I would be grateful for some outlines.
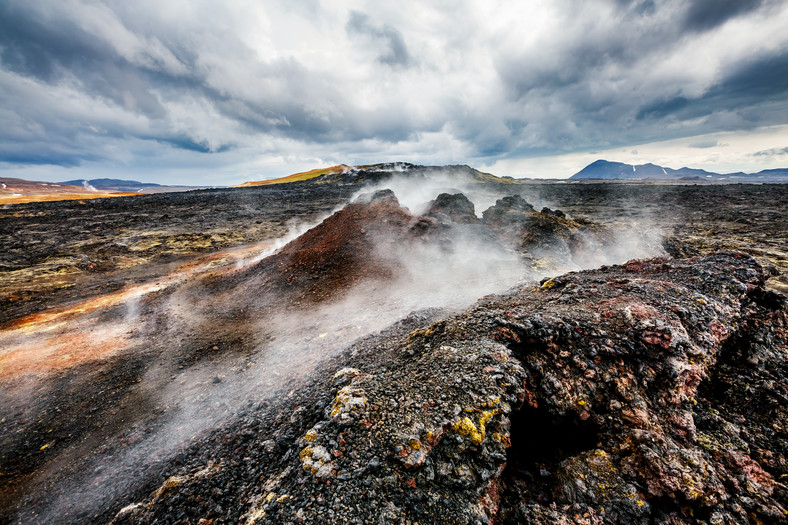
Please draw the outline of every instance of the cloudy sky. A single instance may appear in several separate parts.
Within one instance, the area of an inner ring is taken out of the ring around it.
[[[354,0],[103,0],[0,0],[0,176],[45,180],[109,177],[178,184],[237,184],[340,163],[357,164],[399,160],[425,164],[464,164],[515,177],[567,177],[597,158],[629,162],[652,162],[676,168],[686,165],[718,171],[756,171],[788,164],[788,0],[433,0],[374,1]]]

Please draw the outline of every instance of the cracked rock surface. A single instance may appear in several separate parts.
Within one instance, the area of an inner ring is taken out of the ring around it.
[[[753,258],[733,251],[685,260],[653,259],[569,274],[481,300],[466,312],[451,316],[436,312],[414,314],[379,335],[367,338],[317,370],[308,385],[265,407],[258,407],[190,452],[152,495],[116,514],[113,523],[391,523],[777,523],[786,517],[786,354],[785,298],[762,288],[768,274]]]

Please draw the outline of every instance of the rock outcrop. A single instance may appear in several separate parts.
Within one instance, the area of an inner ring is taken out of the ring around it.
[[[762,288],[768,274],[750,257],[734,252],[722,252],[690,260],[651,259],[566,275],[483,299],[463,314],[445,317],[435,312],[411,316],[382,334],[361,341],[317,372],[310,384],[284,394],[279,400],[250,411],[187,454],[146,502],[125,508],[114,523],[320,523],[776,523],[786,518],[786,444],[788,436],[785,299]]]
[[[534,259],[534,266],[539,267],[538,259],[547,259],[541,265],[570,268],[590,252],[600,252],[613,243],[612,235],[604,228],[589,221],[569,219],[562,210],[552,210],[546,207],[538,212],[518,194],[499,199],[496,204],[483,212],[483,224],[496,234],[500,240],[526,257]]]
[[[474,205],[466,196],[461,193],[454,194],[442,193],[433,201],[431,201],[425,215],[435,218],[442,222],[468,224],[475,224],[480,222],[475,213],[475,209]]]

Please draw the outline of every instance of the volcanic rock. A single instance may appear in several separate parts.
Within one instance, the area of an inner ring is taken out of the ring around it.
[[[461,193],[454,194],[442,193],[433,201],[431,201],[425,215],[436,218],[441,222],[448,223],[448,222],[468,224],[475,224],[481,222],[476,215],[474,205],[466,196]]]
[[[687,260],[651,259],[566,275],[485,298],[464,313],[420,326],[416,315],[385,332],[362,341],[314,374],[312,383],[281,398],[281,402],[246,414],[188,453],[193,461],[162,475],[160,488],[142,503],[128,506],[113,523],[157,523],[179,519],[191,522],[292,523],[300,522],[525,523],[776,523],[786,517],[786,463],[788,378],[785,298],[762,288],[768,275],[753,258],[733,251]],[[750,410],[747,399],[759,401],[758,414]]]
[[[424,216],[415,216],[402,207],[392,190],[386,189],[360,195],[356,200],[286,245],[276,253],[240,272],[229,275],[209,276],[205,282],[210,289],[219,293],[232,295],[232,289],[245,298],[251,290],[265,300],[267,307],[273,301],[288,307],[337,299],[350,289],[363,282],[387,281],[403,274],[402,260],[412,255],[413,249],[431,245],[440,252],[451,253],[459,243],[483,254],[485,247],[506,250],[489,229],[479,223],[472,204],[464,194],[440,194]],[[247,304],[248,300],[229,296],[222,302],[228,304]]]
[[[347,344],[406,315],[427,281],[439,288],[445,271],[469,301],[466,282],[489,275],[494,261],[510,268],[505,283],[525,282],[529,274],[514,257],[497,257],[481,234],[494,235],[486,224],[443,223],[432,217],[413,217],[385,191],[328,220],[336,235],[320,229],[273,256],[283,267],[260,260],[261,245],[230,258],[220,247],[283,235],[296,211],[315,218],[342,203],[358,189],[339,186],[332,205],[328,185],[318,201],[296,183],[278,189],[221,191],[79,203],[24,205],[5,209],[4,291],[27,279],[38,288],[41,274],[12,271],[25,261],[44,260],[58,286],[66,265],[89,283],[131,277],[142,286],[77,302],[97,289],[81,285],[58,296],[73,301],[68,308],[21,320],[3,334],[4,362],[0,522],[103,523],[132,501],[118,520],[194,523],[260,521],[317,521],[472,521],[515,522],[774,522],[785,505],[785,300],[762,287],[768,273],[747,258],[726,253],[690,261],[645,261],[557,278],[485,299],[470,313],[434,309],[418,312],[343,352]],[[588,214],[610,226],[657,242],[672,228],[669,253],[687,257],[734,245],[785,269],[783,187],[543,186],[524,191],[564,210],[592,238],[605,238],[577,216]],[[26,300],[9,295],[2,314],[13,320]],[[159,260],[157,268],[131,274],[123,267],[135,261]],[[172,265],[173,254],[212,250],[209,256]],[[401,263],[415,253],[423,260],[400,277]],[[34,395],[14,395],[15,387],[35,385]],[[561,405],[565,392],[590,395]],[[404,293],[398,286],[415,275],[420,279]],[[36,292],[36,300],[52,309],[53,299]],[[479,246],[469,246],[466,234],[478,234]],[[672,392],[692,396],[677,403]]]
[[[438,179],[445,180],[461,181],[475,185],[482,184],[496,184],[507,185],[514,184],[514,180],[500,177],[474,169],[467,165],[431,166],[424,166],[401,162],[393,162],[349,167],[345,166],[340,169],[321,170],[321,174],[310,181],[318,185],[338,184],[382,183],[395,177],[406,177],[411,183],[416,184]]]
[[[507,245],[519,251],[526,257],[547,258],[553,266],[568,268],[574,266],[583,266],[577,264],[587,252],[598,252],[604,249],[604,245],[612,242],[611,234],[601,226],[585,220],[572,220],[566,217],[564,212],[544,207],[541,212],[536,212],[534,208],[519,195],[512,195],[498,200],[495,205],[483,212],[483,224],[489,228]]]
[[[493,225],[502,220],[507,216],[517,218],[522,217],[522,213],[534,212],[535,210],[532,205],[527,202],[521,195],[510,195],[497,200],[496,204],[483,212],[483,218],[485,223],[489,225]]]
[[[392,190],[388,189],[383,189],[372,192],[360,194],[355,200],[356,203],[361,203],[384,202],[393,205],[399,206],[399,202]]]
[[[553,210],[547,207],[543,207],[540,213],[546,215],[553,215],[560,218],[565,218],[566,216],[564,212],[560,210]]]

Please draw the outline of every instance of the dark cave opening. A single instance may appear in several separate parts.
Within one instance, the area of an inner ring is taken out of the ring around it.
[[[586,450],[594,449],[597,445],[599,430],[597,425],[589,421],[582,421],[574,414],[560,416],[552,414],[545,408],[524,408],[512,415],[511,422],[512,443],[517,445],[517,450],[513,450],[511,454],[516,461],[533,463],[540,462],[547,462],[552,463]]]
[[[560,485],[557,472],[561,461],[584,451],[596,448],[598,444],[599,426],[589,421],[581,421],[576,414],[558,415],[545,408],[535,408],[525,407],[511,415],[511,446],[507,451],[507,463],[502,475],[502,491],[500,504],[502,523],[517,523],[517,507],[522,502],[533,502],[541,504],[550,504],[562,495],[555,493]]]

